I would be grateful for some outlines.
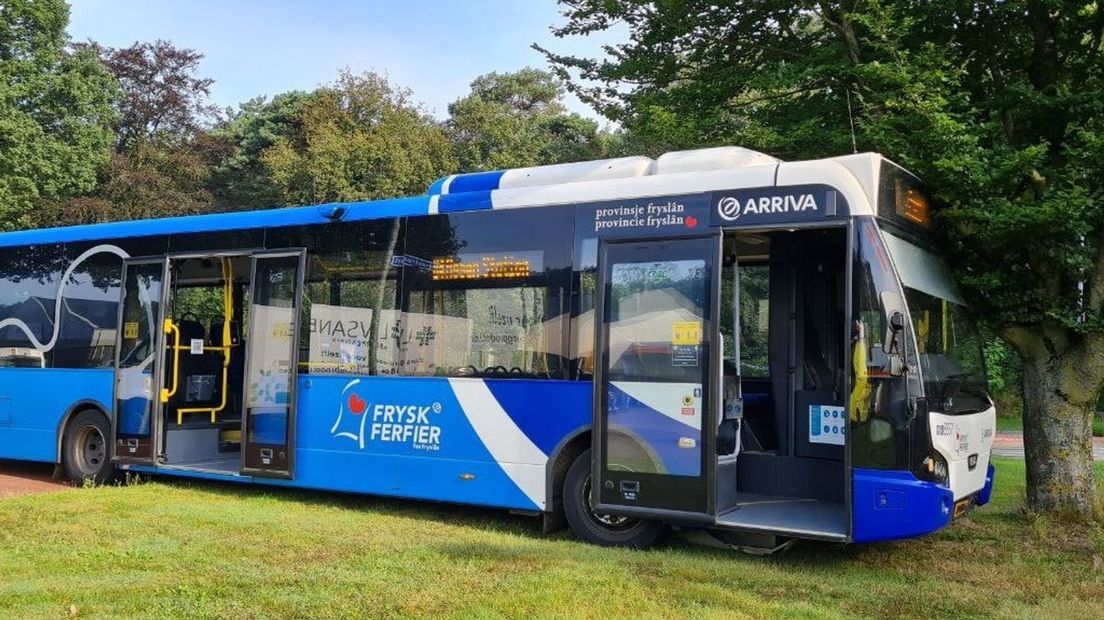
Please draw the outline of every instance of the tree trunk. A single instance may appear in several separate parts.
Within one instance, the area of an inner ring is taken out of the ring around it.
[[[1088,520],[1092,519],[1095,498],[1092,451],[1092,423],[1100,384],[1098,368],[1101,353],[1093,358],[1067,349],[1060,355],[1023,356],[1024,432],[1028,507],[1034,511],[1056,513]]]

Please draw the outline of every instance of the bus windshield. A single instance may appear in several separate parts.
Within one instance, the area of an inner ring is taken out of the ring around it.
[[[923,377],[925,395],[934,411],[950,414],[982,411],[990,407],[982,351],[981,334],[971,320],[961,299],[951,280],[944,262],[939,256],[892,234],[885,233],[884,238],[902,282],[916,340],[917,353]]]
[[[917,352],[922,371],[926,396],[940,412],[952,414],[982,411],[989,408],[980,334],[960,304],[906,287],[905,294],[915,331]]]

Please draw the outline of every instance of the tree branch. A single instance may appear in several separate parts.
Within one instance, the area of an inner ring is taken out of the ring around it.
[[[856,65],[861,64],[860,47],[853,26],[844,13],[837,13],[825,0],[821,0],[818,4],[820,8],[810,7],[812,11],[834,30],[838,32],[842,37],[848,52],[851,62]]]

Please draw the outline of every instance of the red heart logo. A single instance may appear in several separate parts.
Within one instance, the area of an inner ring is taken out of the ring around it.
[[[355,415],[361,415],[365,410],[367,405],[366,401],[354,393],[349,396],[348,401],[348,406],[351,412]]]
[[[689,228],[695,228],[698,222],[697,218],[693,216],[687,216],[685,219],[685,225]]]

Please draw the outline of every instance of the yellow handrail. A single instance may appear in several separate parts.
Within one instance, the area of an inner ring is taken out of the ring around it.
[[[171,319],[165,319],[163,328],[166,334],[170,333],[174,334],[174,347],[172,389],[167,389],[163,388],[161,394],[161,403],[167,403],[176,393],[179,385],[179,371],[180,340],[181,336],[179,328]]]

